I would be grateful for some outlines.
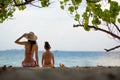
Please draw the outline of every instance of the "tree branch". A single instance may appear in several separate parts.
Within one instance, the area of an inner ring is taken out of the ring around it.
[[[23,6],[29,4],[33,1],[35,0],[28,0],[30,1],[25,0],[27,1],[20,4],[17,4],[16,0],[14,0],[15,6]]]
[[[105,52],[108,52],[112,50],[116,49],[120,47],[120,45],[116,46],[112,48],[108,49],[103,49],[107,51]]]
[[[120,32],[120,30],[118,26],[114,23],[111,24],[115,24],[114,25],[119,32]]]
[[[106,33],[110,35],[115,38],[119,39],[120,41],[120,36],[117,35],[113,33],[106,30],[102,29],[98,27],[88,25],[88,27],[93,28],[93,29],[101,31]],[[81,25],[77,24],[79,25],[73,25],[73,27],[77,27],[82,26],[83,27],[85,25]]]
[[[31,5],[36,6],[34,7],[42,8],[42,7],[35,5],[31,3]]]

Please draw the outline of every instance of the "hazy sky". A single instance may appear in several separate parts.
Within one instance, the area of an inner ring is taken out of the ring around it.
[[[46,41],[50,42],[53,51],[54,50],[65,50],[89,51],[103,51],[105,47],[106,48],[110,48],[119,44],[120,43],[112,39],[107,35],[104,33],[97,31],[92,30],[89,32],[84,31],[84,29],[82,28],[73,28],[73,25],[75,22],[72,16],[66,11],[61,10],[58,6],[57,3],[53,3],[49,8],[37,8],[29,5],[28,8],[23,11],[18,11],[18,10],[15,12],[12,20],[6,20],[4,23],[0,24],[0,50],[13,49],[24,49],[24,47],[20,45],[14,43],[15,40],[23,34],[32,31],[38,36],[38,40],[37,41],[39,46],[39,50],[43,50],[44,42]],[[83,7],[81,11],[83,10],[84,6],[81,7]],[[25,40],[24,38],[23,40]]]

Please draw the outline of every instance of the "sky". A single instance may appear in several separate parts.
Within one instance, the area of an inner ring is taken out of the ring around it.
[[[39,50],[44,50],[43,45],[44,47],[44,42],[47,41],[49,42],[52,48],[50,49],[53,50],[57,50],[76,51],[104,51],[105,48],[111,48],[119,44],[119,42],[113,39],[108,35],[104,33],[97,31],[92,30],[88,32],[87,32],[82,28],[73,28],[73,24],[75,24],[74,18],[65,10],[61,10],[58,6],[60,4],[56,3],[53,3],[50,7],[46,8],[39,8],[29,5],[27,7],[24,11],[19,11],[17,10],[14,14],[13,19],[9,19],[4,22],[1,24],[0,25],[0,50],[19,49],[24,49],[24,46],[19,45],[14,43],[15,40],[22,35],[31,31],[35,33],[36,34],[38,38],[37,42],[39,46]],[[85,6],[83,5],[81,9],[81,13]],[[23,38],[22,41],[27,40]]]

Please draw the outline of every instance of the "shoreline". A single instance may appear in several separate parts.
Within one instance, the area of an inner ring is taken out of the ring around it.
[[[35,68],[27,67],[14,67],[10,66],[5,69],[3,68],[5,67],[0,67],[0,80],[120,80],[120,66],[106,66],[108,67],[104,66],[90,67],[89,66],[83,67],[78,67],[80,66],[74,67],[62,67],[64,68],[57,67],[53,68],[49,68],[33,67]]]

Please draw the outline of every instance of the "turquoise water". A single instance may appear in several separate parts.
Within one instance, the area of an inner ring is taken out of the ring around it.
[[[77,66],[95,66],[99,65],[106,66],[120,66],[120,52],[96,52],[92,51],[94,52],[90,51],[51,51],[54,53],[55,61],[55,66],[57,67],[60,65],[58,64],[63,64],[68,67]],[[6,50],[4,51],[0,51],[0,66],[6,65],[8,66],[13,65],[11,66],[21,67],[21,63],[24,58],[24,50]],[[43,51],[39,51],[39,63],[41,67],[41,60]]]

